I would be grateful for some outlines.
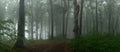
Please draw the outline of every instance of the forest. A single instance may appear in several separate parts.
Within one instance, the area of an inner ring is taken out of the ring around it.
[[[120,0],[0,0],[0,52],[120,52],[120,8]]]

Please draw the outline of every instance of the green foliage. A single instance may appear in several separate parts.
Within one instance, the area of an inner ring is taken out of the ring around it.
[[[15,28],[13,24],[12,20],[0,20],[0,36],[6,35],[7,36],[11,38],[12,40],[15,36],[15,31],[14,30]]]
[[[13,40],[15,38],[15,34],[14,31],[15,33],[14,28],[15,28],[13,24],[12,20],[1,20],[0,18],[0,52],[11,52],[9,51],[8,50],[9,46],[10,48],[9,44],[11,44],[12,40],[11,42],[11,38]]]
[[[0,52],[10,52],[8,48],[9,48],[9,46],[5,44],[1,43],[0,44]]]
[[[107,34],[103,35],[99,35],[95,34],[97,35],[92,35],[82,36],[75,39],[69,41],[69,42],[71,49],[72,52],[120,52],[120,35],[107,35],[109,34],[105,35]]]

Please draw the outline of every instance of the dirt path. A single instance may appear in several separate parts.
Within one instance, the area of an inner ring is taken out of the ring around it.
[[[30,45],[26,47],[26,51],[24,52],[69,52],[69,48],[66,42],[51,42],[53,43],[43,44],[39,44],[39,43],[35,45]]]

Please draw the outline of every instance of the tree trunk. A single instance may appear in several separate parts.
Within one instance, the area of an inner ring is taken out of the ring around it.
[[[79,28],[78,21],[79,9],[79,5],[77,4],[77,0],[74,0],[73,4],[74,2],[74,29],[73,30],[75,37],[77,37],[79,33]]]
[[[96,1],[96,33],[98,33],[98,9],[97,4],[98,6],[97,0]]]
[[[24,38],[25,32],[25,18],[24,5],[24,0],[20,0],[19,13],[18,28],[18,31],[17,40],[14,46],[14,48],[24,48],[24,42],[25,36]]]
[[[69,3],[70,5],[69,0],[67,0],[67,10],[66,19],[65,30],[65,35],[66,33],[65,37],[67,38],[67,33],[68,25],[69,13]]]
[[[52,0],[50,0],[50,4],[51,8],[50,7],[51,11],[51,37],[50,35],[51,39],[53,39],[54,33],[54,21],[53,17],[54,19],[53,14],[53,5]]]
[[[79,29],[79,33],[81,36],[82,32],[82,25],[83,13],[83,8],[84,0],[81,0],[81,4],[80,13],[80,18],[79,22],[80,20],[79,24],[80,22],[79,26],[80,25]]]
[[[31,12],[30,10],[31,14],[31,40],[33,40],[33,25],[34,27],[33,23],[34,25],[33,14],[33,9],[32,0],[30,0],[31,4]]]

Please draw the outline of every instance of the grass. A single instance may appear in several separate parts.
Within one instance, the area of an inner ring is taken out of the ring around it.
[[[98,34],[93,34],[95,35],[87,35],[79,37],[75,39],[70,40],[69,42],[70,48],[71,46],[71,51],[74,52],[120,52],[120,35],[112,35],[106,34],[102,35]]]

